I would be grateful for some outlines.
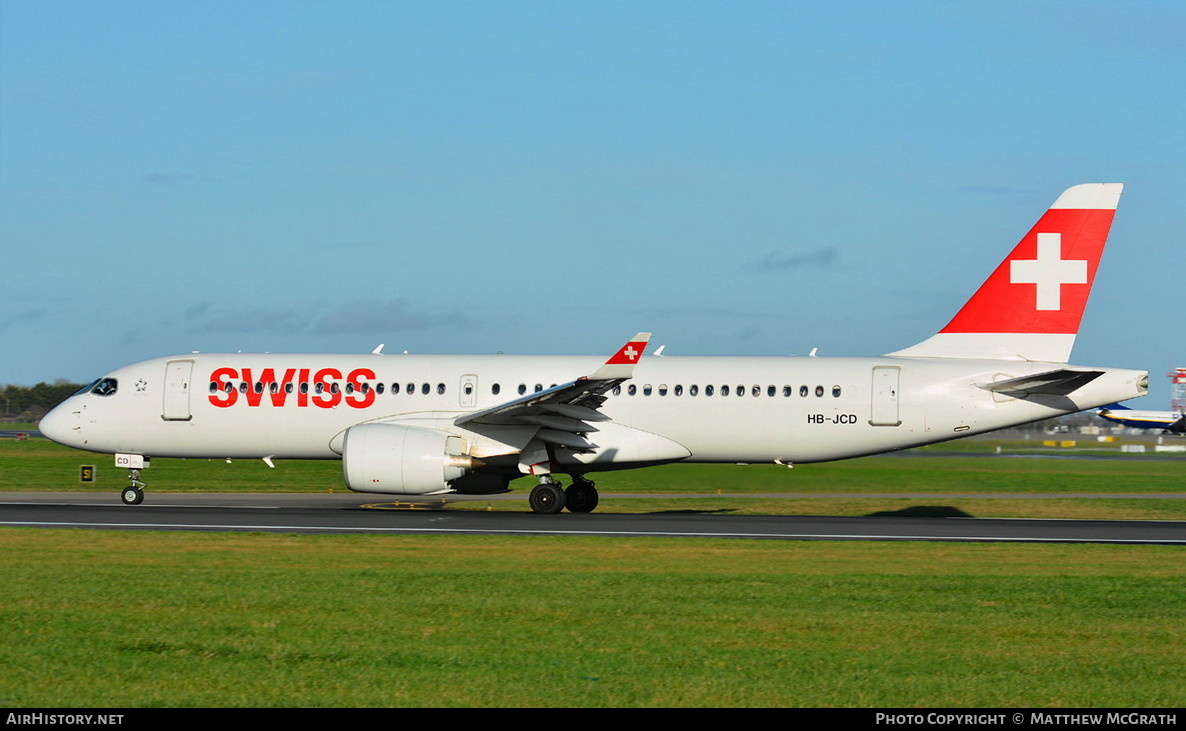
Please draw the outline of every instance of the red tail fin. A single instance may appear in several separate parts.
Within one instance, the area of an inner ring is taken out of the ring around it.
[[[946,327],[927,341],[890,355],[922,357],[1001,358],[1066,363],[1081,320],[1122,189],[1122,184],[1083,184],[1066,190],[998,267]]]

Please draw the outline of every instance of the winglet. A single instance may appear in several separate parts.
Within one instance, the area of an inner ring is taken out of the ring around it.
[[[612,356],[594,373],[587,377],[591,380],[626,379],[631,377],[635,366],[641,358],[651,336],[650,332],[640,332],[633,337]]]

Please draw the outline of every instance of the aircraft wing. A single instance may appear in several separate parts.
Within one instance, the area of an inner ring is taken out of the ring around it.
[[[1057,370],[995,382],[976,384],[986,390],[1020,398],[1032,394],[1066,396],[1104,374],[1104,371],[1063,368]]]
[[[610,418],[598,410],[606,400],[605,393],[632,376],[634,368],[644,351],[651,334],[644,332],[634,336],[594,373],[493,407],[459,416],[453,423],[457,426],[493,425],[502,426],[538,426],[537,437],[544,442],[581,451],[590,451],[598,447],[585,436],[598,430],[588,422],[606,421]]]

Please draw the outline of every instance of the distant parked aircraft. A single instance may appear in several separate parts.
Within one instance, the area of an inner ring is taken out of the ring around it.
[[[1097,415],[1109,421],[1129,427],[1138,428],[1161,429],[1171,433],[1182,434],[1186,433],[1186,414],[1170,411],[1135,410],[1119,404],[1113,403],[1096,410]]]

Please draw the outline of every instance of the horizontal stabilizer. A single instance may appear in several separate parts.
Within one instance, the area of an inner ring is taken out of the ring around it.
[[[1089,370],[1060,369],[1039,374],[1019,377],[997,382],[975,384],[979,387],[992,392],[1020,398],[1032,394],[1066,396],[1103,375],[1105,371]]]

